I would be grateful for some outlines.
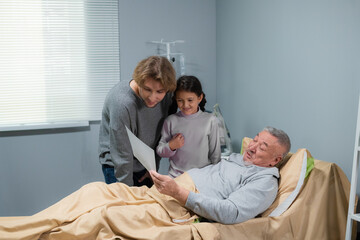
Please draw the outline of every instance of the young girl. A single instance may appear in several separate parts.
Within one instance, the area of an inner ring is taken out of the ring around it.
[[[182,76],[177,81],[177,86],[174,95],[174,102],[180,110],[180,111],[167,117],[162,128],[161,137],[157,150],[158,155],[165,158],[169,158],[170,165],[169,168],[169,175],[175,177],[192,168],[200,168],[210,164],[214,164],[220,161],[221,155],[218,124],[216,117],[213,114],[205,112],[205,105],[206,101],[200,81],[194,76]]]

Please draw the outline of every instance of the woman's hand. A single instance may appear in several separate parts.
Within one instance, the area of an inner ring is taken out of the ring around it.
[[[150,178],[151,180],[151,177],[148,171],[146,171],[146,173],[137,181],[139,182],[143,182],[146,178]]]
[[[172,151],[173,151],[180,148],[184,145],[184,137],[181,133],[177,133],[169,142],[169,146]]]

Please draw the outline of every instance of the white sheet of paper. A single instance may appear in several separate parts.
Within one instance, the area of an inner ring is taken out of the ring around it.
[[[140,162],[148,171],[152,170],[156,171],[155,154],[153,149],[148,146],[138,138],[125,126],[127,131],[128,136],[131,144],[132,150],[134,155]]]

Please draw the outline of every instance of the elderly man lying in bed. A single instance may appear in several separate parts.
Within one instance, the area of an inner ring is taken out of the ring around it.
[[[132,238],[150,239],[152,230],[165,231],[166,227],[182,224],[182,226],[191,224],[200,216],[209,220],[227,224],[239,223],[255,217],[267,209],[273,202],[277,194],[279,173],[277,167],[290,149],[290,139],[284,131],[270,127],[265,127],[249,144],[243,155],[233,153],[228,160],[223,160],[215,165],[210,165],[200,169],[192,169],[175,179],[159,174],[154,171],[150,173],[155,185],[150,189],[145,186],[139,187],[129,187],[121,183],[116,183],[109,185],[102,183],[90,183],[52,206],[32,216],[26,217],[0,217],[0,239],[105,239],[114,238],[125,239]]]

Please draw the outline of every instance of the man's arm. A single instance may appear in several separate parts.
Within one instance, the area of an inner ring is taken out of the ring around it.
[[[155,186],[159,192],[163,194],[168,195],[179,201],[183,206],[185,206],[187,199],[189,195],[190,191],[182,187],[175,182],[175,180],[168,176],[164,175],[162,175],[152,170],[151,172],[150,170],[150,174],[153,180]]]
[[[267,177],[263,177],[252,181],[239,188],[233,192],[225,199],[211,198],[206,195],[206,193],[198,193],[190,192],[186,203],[185,207],[191,210],[201,216],[214,221],[225,224],[233,224],[243,222],[255,217],[267,209],[271,205],[275,198],[277,193],[277,179],[269,174]]]
[[[149,171],[154,183],[159,192],[170,196],[176,199],[184,206],[200,216],[224,224],[233,224],[243,222],[255,217],[267,209],[271,205],[275,198],[277,193],[277,179],[270,175],[253,181],[238,189],[232,193],[225,199],[212,198],[203,193],[194,193],[178,185],[171,177],[159,174],[154,171]]]

